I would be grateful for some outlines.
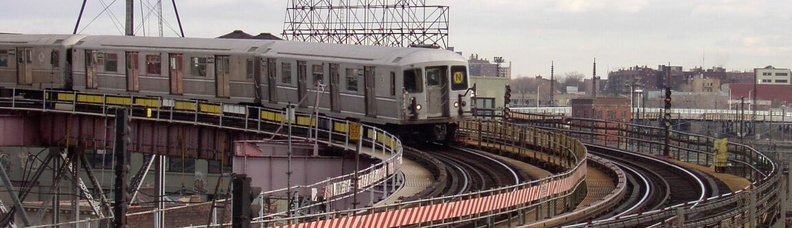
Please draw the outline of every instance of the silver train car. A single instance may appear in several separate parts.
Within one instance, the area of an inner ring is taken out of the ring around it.
[[[367,46],[264,40],[72,35],[38,35],[0,34],[0,86],[17,88],[74,90],[95,93],[140,95],[183,99],[193,99],[235,104],[257,105],[279,109],[291,105],[301,112],[317,112],[327,116],[357,120],[381,126],[398,134],[404,138],[428,141],[449,140],[456,128],[455,121],[469,113],[471,96],[467,60],[455,52],[434,49]]]

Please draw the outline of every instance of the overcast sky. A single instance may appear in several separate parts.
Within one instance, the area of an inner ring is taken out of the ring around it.
[[[604,76],[610,70],[639,65],[645,65],[654,68],[661,64],[681,65],[686,69],[702,65],[706,68],[721,66],[729,70],[747,70],[768,65],[786,68],[792,67],[792,31],[791,27],[792,1],[788,0],[426,0],[428,5],[450,5],[450,45],[467,57],[472,53],[491,60],[496,55],[513,64],[513,76],[549,76],[551,61],[555,62],[555,75],[576,71],[591,77],[593,58],[598,59],[597,75]],[[184,28],[187,37],[214,37],[239,29],[251,34],[268,32],[281,36],[288,0],[190,0],[176,1]],[[27,0],[23,1],[5,1],[0,9],[0,32],[70,34],[73,30],[83,1],[77,0]],[[84,34],[123,34],[124,0],[88,0],[79,31]],[[170,1],[164,0],[163,7],[166,22],[164,36],[177,36],[178,27]],[[151,20],[146,33],[157,35],[156,20]],[[140,24],[140,1],[136,1],[136,24]],[[110,10],[102,14],[103,4],[111,4]],[[110,11],[115,17],[107,16]]]

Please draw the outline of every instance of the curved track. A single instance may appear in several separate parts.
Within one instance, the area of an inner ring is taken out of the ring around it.
[[[611,212],[599,216],[599,220],[603,221],[610,220],[629,215],[679,205],[689,208],[697,207],[697,204],[688,205],[688,202],[697,202],[725,191],[723,182],[701,172],[677,165],[664,159],[640,154],[615,150],[597,146],[587,145],[590,153],[609,159],[625,170],[631,190],[619,204]],[[645,225],[650,225],[657,221],[648,221]]]
[[[435,189],[428,189],[423,192],[421,196],[415,198],[428,198],[440,196],[451,196],[495,188],[515,185],[528,180],[527,175],[522,171],[500,160],[487,155],[486,153],[465,148],[453,147],[455,148],[445,148],[437,146],[427,146],[419,150],[407,147],[405,152],[409,154],[421,153],[426,156],[420,159],[434,160],[439,163],[438,167],[431,167],[431,171],[437,176],[441,173],[445,173],[445,179],[439,179],[438,182],[445,183],[431,186],[434,188],[440,188],[443,190]],[[433,162],[423,162],[431,164]]]

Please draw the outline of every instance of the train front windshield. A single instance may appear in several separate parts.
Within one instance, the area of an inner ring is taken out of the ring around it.
[[[468,80],[467,70],[465,66],[452,66],[451,69],[451,89],[454,90],[464,90],[468,89]]]

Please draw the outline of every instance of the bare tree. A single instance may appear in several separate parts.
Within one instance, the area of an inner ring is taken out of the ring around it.
[[[564,93],[566,93],[569,91],[566,91],[567,86],[573,86],[578,87],[582,86],[583,82],[584,75],[581,73],[574,71],[576,72],[568,72],[564,74],[564,76],[561,81],[562,81],[560,85],[562,85],[558,89]]]

